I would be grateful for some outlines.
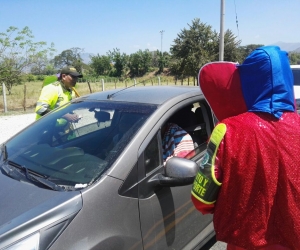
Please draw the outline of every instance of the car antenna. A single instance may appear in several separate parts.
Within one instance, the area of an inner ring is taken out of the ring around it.
[[[118,93],[124,90],[126,90],[139,84],[144,83],[144,81],[140,82],[136,84],[130,86],[120,90],[109,95],[107,97],[108,100],[111,100],[112,97]]]

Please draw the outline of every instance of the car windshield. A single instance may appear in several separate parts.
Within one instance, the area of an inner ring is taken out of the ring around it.
[[[299,86],[300,86],[300,68],[293,68],[292,70],[294,78],[294,85]]]
[[[147,119],[155,110],[157,106],[146,104],[108,101],[89,101],[85,100],[71,103],[57,109],[33,124],[7,142],[6,145],[8,163],[23,166],[33,172],[38,173],[58,185],[66,185],[75,187],[84,187],[90,185],[102,175],[112,165]],[[66,114],[77,114],[81,119],[74,123],[69,122],[64,118]]]

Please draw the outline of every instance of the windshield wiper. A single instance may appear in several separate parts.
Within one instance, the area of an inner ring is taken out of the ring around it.
[[[27,168],[26,166],[22,165],[19,164],[10,160],[8,160],[8,165],[9,165],[24,171],[27,176],[29,172],[29,174],[35,174],[33,175],[39,176],[44,178],[48,178],[47,177],[46,175],[43,175],[39,173]]]
[[[43,175],[42,175],[27,168],[23,165],[20,165],[14,162],[10,161],[8,161],[8,165],[15,167],[14,169],[11,168],[7,166],[3,165],[3,170],[11,177],[20,181],[21,180],[29,180],[32,182],[37,182],[53,190],[58,191],[65,191],[65,189],[54,183],[46,179],[48,177]],[[23,170],[25,174],[23,174],[19,171],[17,169]]]
[[[25,175],[23,174],[15,168],[11,168],[6,165],[2,165],[2,168],[3,170],[6,174],[14,179],[18,180],[19,181],[24,181],[24,180],[28,181]]]
[[[65,191],[65,189],[58,185],[53,182],[52,182],[47,179],[36,176],[32,174],[30,174],[30,178],[31,178],[40,183],[52,189],[52,190],[59,191]]]

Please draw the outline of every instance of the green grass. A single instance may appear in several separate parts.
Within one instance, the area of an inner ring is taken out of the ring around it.
[[[18,114],[33,113],[42,88],[43,82],[42,81],[38,81],[34,82],[27,82],[21,85],[13,86],[11,94],[9,96],[6,90],[7,113],[4,112],[4,100],[2,92],[2,86],[0,86],[0,115],[9,115]],[[80,95],[85,95],[90,93],[90,89],[91,87],[92,92],[102,92],[102,81],[97,82],[90,82],[90,88],[87,82],[77,83],[76,89]],[[153,86],[158,85],[158,77],[149,75],[141,78],[136,78],[136,82],[137,86]],[[105,82],[105,90],[128,87],[134,85],[134,80],[130,79],[123,82],[115,81],[117,82]],[[169,76],[161,76],[160,79],[160,85],[175,85],[174,77]],[[188,85],[188,80],[186,79],[183,83],[183,85]],[[193,85],[193,82],[190,78],[189,85]],[[176,85],[181,85],[181,81],[177,81]],[[25,99],[25,105],[23,104]],[[26,96],[26,98],[23,97]]]

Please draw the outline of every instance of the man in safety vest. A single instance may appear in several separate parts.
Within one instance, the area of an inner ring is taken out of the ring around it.
[[[40,118],[52,110],[63,105],[71,100],[75,97],[75,93],[73,89],[75,86],[78,79],[84,76],[78,72],[73,66],[65,66],[61,71],[57,81],[54,82],[43,87],[38,101],[36,107],[35,111],[37,115],[36,116],[36,120]],[[71,114],[67,114],[64,118],[71,122],[76,122],[78,119],[77,115]]]
[[[199,72],[200,87],[206,99],[220,122],[215,128],[208,143],[206,154],[201,160],[198,173],[194,181],[192,192],[192,200],[196,208],[204,214],[214,213],[214,226],[217,240],[226,242],[228,250],[256,249],[267,250],[300,249],[300,170],[299,166],[300,154],[300,118],[295,109],[293,86],[293,77],[289,62],[288,53],[275,46],[264,46],[253,51],[240,66],[229,62],[215,62],[204,65]]]

